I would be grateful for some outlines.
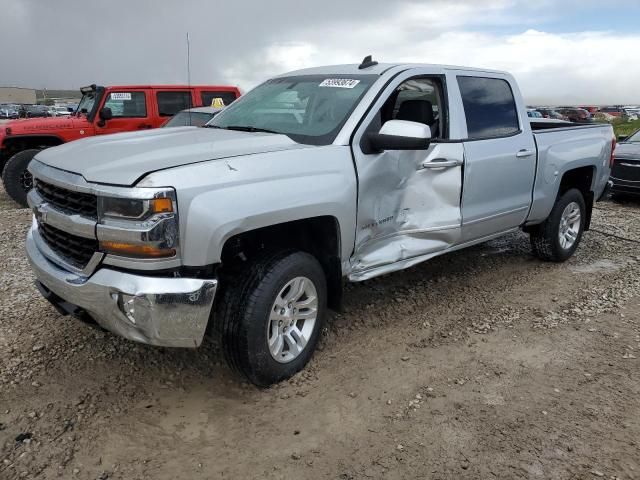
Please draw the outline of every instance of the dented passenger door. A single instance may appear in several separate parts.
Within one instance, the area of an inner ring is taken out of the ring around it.
[[[353,150],[358,176],[358,206],[354,253],[351,259],[351,272],[349,276],[352,281],[364,280],[382,274],[406,268],[429,258],[458,243],[461,237],[461,195],[464,152],[462,143],[441,142],[450,136],[449,114],[444,75],[411,69],[411,74],[402,74],[388,86],[376,102],[354,136]],[[373,151],[367,141],[370,132],[378,132],[388,120],[400,120],[428,125],[431,132],[431,142],[427,149]]]

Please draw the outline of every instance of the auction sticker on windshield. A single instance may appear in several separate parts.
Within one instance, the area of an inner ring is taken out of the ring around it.
[[[114,100],[120,100],[129,101],[133,98],[132,97],[130,92],[121,92],[117,93],[115,92],[110,94],[111,99]]]
[[[335,78],[337,79],[326,79],[322,81],[319,85],[321,87],[348,88],[354,88],[361,80],[351,79]]]

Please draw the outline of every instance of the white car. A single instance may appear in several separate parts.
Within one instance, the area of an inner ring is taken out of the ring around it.
[[[50,112],[52,116],[70,116],[71,114],[67,107],[61,106],[54,106],[49,108],[49,112]]]

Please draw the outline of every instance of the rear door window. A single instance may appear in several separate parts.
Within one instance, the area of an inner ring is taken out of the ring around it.
[[[458,82],[464,107],[468,133],[468,137],[472,139],[498,137],[502,137],[512,135],[520,131],[516,104],[512,90],[507,81],[502,79],[462,76],[458,76]]]
[[[104,107],[111,109],[114,118],[143,118],[147,116],[146,97],[145,92],[141,91],[119,92],[109,92],[109,95],[105,102]]]
[[[234,92],[224,91],[202,91],[201,96],[202,106],[209,106],[216,107],[227,106],[231,103],[236,99],[236,95]],[[217,105],[218,101],[215,99],[220,99],[224,105]]]
[[[156,94],[159,116],[172,116],[182,110],[188,109],[192,107],[192,99],[190,91],[159,91]]]

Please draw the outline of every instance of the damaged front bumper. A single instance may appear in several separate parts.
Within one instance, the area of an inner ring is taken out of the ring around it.
[[[47,259],[38,248],[31,230],[26,241],[27,254],[38,281],[45,288],[40,291],[60,310],[69,312],[76,307],[87,312],[101,327],[130,340],[152,345],[170,347],[196,347],[201,344],[208,324],[217,287],[217,279],[172,278],[135,275],[105,268],[99,269],[89,277],[84,277],[61,268]]]

